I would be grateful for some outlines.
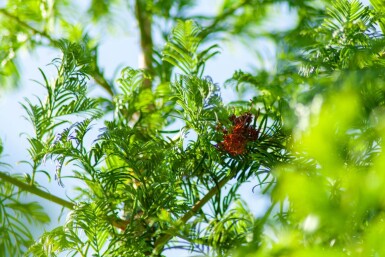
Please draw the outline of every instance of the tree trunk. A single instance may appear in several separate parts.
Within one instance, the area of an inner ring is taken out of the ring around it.
[[[142,0],[135,0],[135,12],[138,23],[140,34],[141,55],[140,58],[139,68],[145,69],[149,71],[151,75],[153,75],[152,66],[153,45],[152,32],[152,13],[146,9],[146,4],[150,1]],[[151,88],[151,81],[146,79],[143,84],[143,88]]]

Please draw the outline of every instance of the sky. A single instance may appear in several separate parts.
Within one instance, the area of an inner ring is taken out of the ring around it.
[[[18,173],[29,173],[29,167],[20,163],[20,161],[28,159],[26,135],[22,133],[33,133],[32,127],[23,117],[25,113],[20,103],[25,102],[24,98],[33,99],[37,96],[41,97],[45,95],[44,88],[35,81],[43,81],[38,68],[42,68],[47,73],[48,77],[54,78],[54,69],[50,66],[46,66],[55,58],[60,57],[60,53],[55,50],[39,47],[36,52],[31,53],[24,50],[20,54],[20,65],[22,73],[20,87],[16,90],[12,90],[0,93],[0,120],[7,121],[0,125],[0,137],[4,144],[4,154],[0,160],[12,165],[12,170]],[[237,94],[232,90],[223,88],[223,82],[237,70],[253,71],[260,65],[257,58],[249,48],[237,41],[221,44],[221,53],[207,63],[205,74],[209,74],[215,82],[221,86],[222,96],[226,103],[237,98]],[[128,33],[108,35],[97,35],[102,39],[99,51],[99,61],[102,65],[107,77],[112,77],[118,69],[127,66],[138,68],[139,40],[135,22],[129,22]],[[243,197],[249,202],[249,206],[255,215],[261,215],[268,204],[268,200],[251,189],[257,183],[250,183],[241,189]],[[44,228],[36,228],[36,236],[45,230],[50,230],[65,220],[57,221],[61,208],[49,202],[36,198],[30,199],[41,201],[52,218],[51,224]],[[55,180],[49,181],[41,174],[37,179],[52,192],[64,198],[73,193],[70,185],[65,180],[65,188],[60,187]],[[266,58],[273,58],[274,50],[267,41],[249,42],[257,49],[261,51]],[[194,11],[201,13],[215,13],[218,0],[214,1],[202,1]],[[275,26],[290,26],[294,21],[288,13],[285,17],[281,18],[279,23],[273,22]],[[186,252],[179,252],[174,250],[165,253],[170,257],[176,256],[180,257],[192,255]],[[48,162],[45,168],[54,172],[55,168],[54,164]],[[99,94],[99,90],[92,93]],[[274,65],[267,62],[266,65]]]

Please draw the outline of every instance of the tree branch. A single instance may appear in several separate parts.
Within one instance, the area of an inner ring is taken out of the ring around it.
[[[107,91],[110,96],[112,96],[115,94],[110,84],[103,75],[101,71],[100,71],[98,66],[96,66],[96,70],[95,71],[92,75],[92,77],[96,83],[100,85],[101,87]]]
[[[42,190],[36,187],[23,182],[3,172],[0,172],[0,179],[11,184],[16,186],[22,191],[26,191],[33,194],[45,199],[49,201],[57,204],[72,210],[74,207],[74,203],[71,202],[58,197]]]
[[[57,42],[59,42],[51,37],[51,36],[44,32],[38,30],[31,26],[27,23],[23,21],[18,17],[10,13],[3,8],[0,8],[0,13],[15,21],[22,26],[29,30],[33,32],[33,34],[39,35],[49,40],[52,43]]]
[[[212,197],[218,193],[221,188],[231,180],[234,176],[234,174],[232,174],[228,176],[219,181],[217,185],[210,190],[201,200],[197,201],[195,205],[181,218],[176,222],[177,226],[184,224],[196,214]],[[165,234],[161,236],[156,240],[154,250],[154,254],[157,255],[161,252],[165,244],[175,235],[174,231],[177,231],[176,227],[175,227],[165,231]]]
[[[146,1],[142,0],[135,0],[135,13],[139,28],[140,36],[140,46],[141,44],[143,62],[140,68],[147,69],[152,76],[153,70],[153,50],[152,27],[152,15],[146,8]],[[145,80],[143,84],[143,88],[151,88],[151,80]]]
[[[19,24],[32,32],[33,34],[38,35],[42,37],[47,39],[50,43],[50,44],[54,46],[58,45],[59,41],[59,40],[53,38],[48,34],[33,27],[24,21],[23,21],[18,17],[10,13],[6,10],[4,8],[0,8],[0,13],[9,18],[15,21]],[[99,67],[96,66],[95,71],[91,74],[90,74],[96,83],[100,85],[101,87],[107,91],[110,96],[113,96],[114,94],[112,87],[109,82],[105,79],[103,75],[100,71]]]
[[[203,38],[213,32],[212,30],[221,22],[223,22],[223,20],[232,15],[237,10],[243,6],[248,4],[251,1],[249,0],[242,0],[244,1],[240,1],[236,4],[230,8],[229,8],[220,14],[215,17],[212,23],[205,27],[203,33],[202,31],[202,36]]]

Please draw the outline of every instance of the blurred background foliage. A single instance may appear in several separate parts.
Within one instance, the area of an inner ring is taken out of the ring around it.
[[[11,176],[6,164],[2,164],[0,214],[4,219],[1,229],[4,239],[0,244],[0,250],[6,256],[23,252],[29,247],[28,254],[35,256],[55,256],[62,252],[87,256],[159,256],[166,248],[182,248],[206,256],[381,256],[385,254],[382,240],[385,229],[384,218],[384,157],[382,151],[385,124],[384,113],[385,96],[384,79],[385,56],[384,23],[385,5],[379,0],[361,2],[357,0],[304,1],[223,0],[214,16],[191,11],[198,3],[190,0],[168,1],[92,1],[85,5],[70,1],[36,0],[22,1],[8,0],[0,9],[0,89],[17,86],[22,72],[18,67],[20,49],[32,51],[41,46],[54,48],[63,53],[62,58],[52,61],[58,71],[54,82],[41,75],[48,99],[23,105],[36,133],[28,136],[31,169],[24,178]],[[44,234],[34,244],[29,229],[15,219],[10,220],[14,213],[25,215],[27,220],[48,223],[48,217],[37,203],[25,203],[19,200],[20,190],[39,195],[44,190],[37,179],[41,174],[50,177],[54,174],[61,184],[70,178],[85,182],[86,188],[77,188],[78,195],[67,202],[55,202],[72,209],[65,224]],[[129,16],[136,19],[142,52],[140,68],[125,67],[117,78],[106,78],[98,58],[98,45],[104,33],[123,33]],[[243,43],[260,63],[250,71],[239,70],[227,75],[225,86],[236,88],[241,100],[225,104],[220,97],[220,87],[205,72],[205,63],[218,54],[221,43],[238,40]],[[271,202],[261,216],[253,216],[243,198],[237,191],[247,181],[251,181]],[[231,146],[236,125],[242,124],[250,130],[258,131],[258,141],[249,140],[243,154],[235,155],[218,148],[220,142]],[[106,123],[90,145],[85,138],[93,123],[99,119]],[[259,45],[261,39],[272,45],[274,55],[269,60]],[[40,167],[47,157],[57,162],[56,173]],[[88,87],[100,87],[105,92],[97,97],[88,96]],[[246,112],[254,122],[239,121]],[[80,121],[73,123],[69,117],[80,115]],[[67,163],[74,163],[74,169],[64,169]],[[276,26],[280,22],[288,22],[288,26]],[[105,118],[113,112],[113,120]]]

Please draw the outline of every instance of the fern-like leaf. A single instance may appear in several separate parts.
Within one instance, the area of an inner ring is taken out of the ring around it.
[[[189,20],[187,21],[178,21],[178,22],[172,32],[163,52],[163,60],[164,60],[179,68],[184,74],[202,76],[205,62],[210,58],[218,53],[217,49],[217,45],[213,45],[198,53],[198,48],[201,42],[201,35],[202,29],[193,21]]]

